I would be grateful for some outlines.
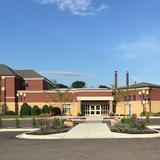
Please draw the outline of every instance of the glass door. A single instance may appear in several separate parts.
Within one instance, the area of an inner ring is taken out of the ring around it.
[[[100,105],[96,105],[95,107],[96,109],[95,113],[96,111],[96,115],[101,115],[101,106]]]
[[[93,115],[95,115],[95,107],[96,106],[92,105],[90,107],[90,113],[91,117]]]

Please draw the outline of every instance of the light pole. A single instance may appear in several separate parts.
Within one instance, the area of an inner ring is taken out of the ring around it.
[[[17,92],[16,97],[17,95],[18,100],[19,98],[21,103],[22,103],[22,100],[26,98],[26,93],[22,92]],[[17,103],[17,106],[16,111],[18,116],[19,111],[18,107],[19,109],[18,105]]]
[[[141,103],[143,108],[143,117],[145,114],[146,108],[145,107],[146,103],[146,99],[149,99],[149,90],[140,90],[138,93],[141,99]]]

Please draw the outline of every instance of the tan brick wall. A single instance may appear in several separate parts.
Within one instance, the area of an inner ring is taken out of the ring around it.
[[[155,113],[160,112],[160,101],[152,101],[151,104],[151,112]]]
[[[130,102],[131,108],[131,114],[135,114],[140,115],[141,112],[143,112],[143,107],[141,101],[132,101]],[[126,103],[122,102],[121,103],[117,103],[116,112],[116,114],[123,114],[127,115],[128,113],[128,106],[124,104]],[[149,104],[147,101],[145,105],[144,104],[145,110],[145,111],[149,112],[150,108],[149,110],[150,106],[149,108]],[[153,107],[156,108],[158,107]]]

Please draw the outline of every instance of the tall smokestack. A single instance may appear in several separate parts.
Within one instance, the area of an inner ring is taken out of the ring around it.
[[[130,86],[129,85],[129,72],[127,70],[126,75],[126,87]]]
[[[114,76],[115,89],[117,89],[118,84],[117,71],[115,71]]]

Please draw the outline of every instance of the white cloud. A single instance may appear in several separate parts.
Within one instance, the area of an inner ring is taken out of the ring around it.
[[[96,7],[93,6],[93,0],[35,0],[35,1],[40,3],[41,4],[51,4],[56,5],[59,10],[63,11],[68,10],[74,15],[86,16],[89,15],[96,15],[98,12],[105,11],[109,8],[109,6],[105,4],[101,4],[100,6]]]
[[[152,39],[141,39],[134,42],[125,42],[121,44],[117,47],[118,50],[127,57],[130,58],[135,58],[147,56],[160,56],[160,40],[156,38]]]
[[[60,77],[58,76],[63,77],[94,77],[94,75],[93,74],[83,73],[70,72],[62,71],[41,71],[40,73],[45,76],[50,77],[58,77],[56,76]]]

